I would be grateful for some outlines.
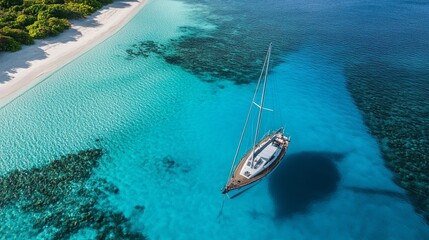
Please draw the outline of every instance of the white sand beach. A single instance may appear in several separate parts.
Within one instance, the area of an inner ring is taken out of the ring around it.
[[[36,40],[34,45],[27,46],[23,46],[22,50],[13,53],[5,52],[0,53],[0,106],[4,105],[24,92],[39,82],[45,76],[60,68],[115,33],[125,25],[145,4],[148,0],[119,0],[102,8],[91,15],[84,19],[71,21],[72,27],[59,35],[48,39]]]

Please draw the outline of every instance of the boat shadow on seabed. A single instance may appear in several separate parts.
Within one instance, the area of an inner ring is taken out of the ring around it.
[[[337,168],[336,163],[342,160],[347,155],[343,153],[308,151],[290,155],[286,157],[269,179],[269,190],[275,204],[276,211],[275,216],[278,218],[287,218],[297,214],[308,212],[310,206],[316,202],[325,200],[340,188],[345,190],[352,191],[357,194],[367,194],[395,198],[401,201],[409,201],[408,197],[405,193],[394,190],[357,186],[339,186],[341,175]]]
[[[324,200],[337,190],[338,184],[341,178],[335,162],[344,158],[345,154],[330,152],[302,152],[289,155],[277,169],[269,178],[269,191],[273,198],[275,205],[277,218],[287,218],[299,213],[305,213],[314,202]]]

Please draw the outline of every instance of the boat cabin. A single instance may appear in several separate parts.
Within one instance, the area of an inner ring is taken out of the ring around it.
[[[274,135],[274,138],[269,139],[265,142],[261,143],[261,147],[257,148],[254,154],[250,154],[250,155],[246,161],[246,163],[240,171],[240,175],[248,179],[260,173],[261,171],[270,166],[270,164],[274,162],[273,160],[277,158],[281,151],[285,140],[282,139],[282,135]]]

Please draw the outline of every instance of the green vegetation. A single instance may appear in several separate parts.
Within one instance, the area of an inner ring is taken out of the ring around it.
[[[55,36],[59,34],[70,27],[69,19],[75,19],[82,18],[89,15],[104,5],[111,3],[113,0],[0,0],[0,51],[17,51],[21,49],[22,44],[26,45],[30,45],[34,43],[34,39],[39,39],[51,36]]]

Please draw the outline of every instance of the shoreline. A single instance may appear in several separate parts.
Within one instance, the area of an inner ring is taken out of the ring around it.
[[[104,41],[117,32],[124,26],[144,7],[148,0],[119,0],[103,7],[84,19],[80,19],[71,21],[72,27],[57,36],[39,40],[35,40],[35,44],[28,46],[24,46],[19,52],[6,52],[0,53],[0,107],[3,107],[19,96],[39,83],[47,76],[69,63],[98,44]]]

